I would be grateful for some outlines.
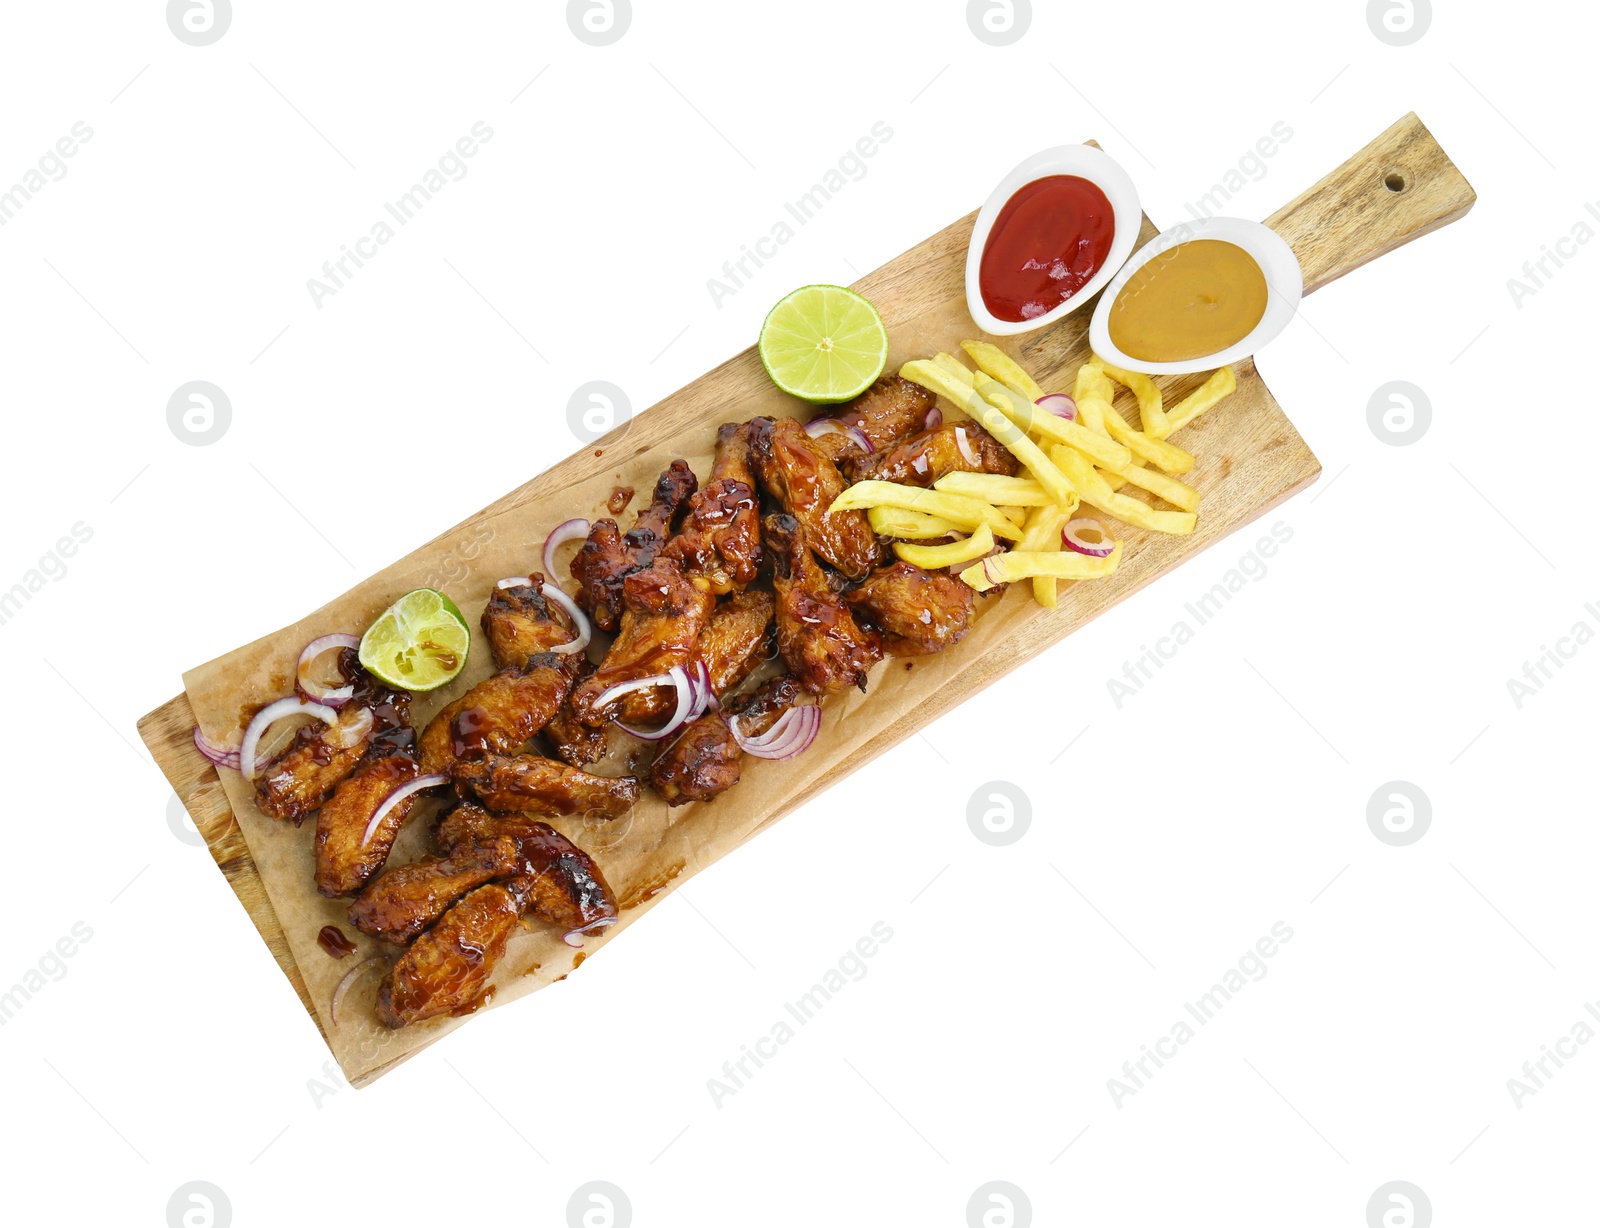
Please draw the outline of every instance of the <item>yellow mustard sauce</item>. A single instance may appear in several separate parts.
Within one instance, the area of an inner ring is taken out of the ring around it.
[[[1136,360],[1152,362],[1184,361],[1218,353],[1243,340],[1260,322],[1265,313],[1269,287],[1256,259],[1237,245],[1219,240],[1195,240],[1179,244],[1149,260],[1131,277],[1114,302],[1107,321],[1111,340],[1123,353]]]

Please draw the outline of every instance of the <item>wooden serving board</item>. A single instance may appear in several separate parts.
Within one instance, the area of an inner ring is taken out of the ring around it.
[[[745,840],[943,714],[966,698],[1224,536],[1248,524],[1315,480],[1321,467],[1273,398],[1251,361],[1238,365],[1238,391],[1176,440],[1199,459],[1188,480],[1202,493],[1198,528],[1187,538],[1127,531],[1124,564],[1111,579],[1066,587],[1058,610],[1022,609],[1032,596],[1026,583],[993,606],[1014,608],[990,624],[1006,633],[979,652],[964,643],[937,658],[938,688],[914,702],[868,708],[873,727],[863,735],[858,722],[846,752],[786,791],[780,790],[739,836]],[[1386,252],[1464,215],[1476,200],[1474,191],[1413,113],[1399,121],[1346,163],[1266,221],[1296,250],[1308,293]],[[733,406],[769,411],[774,392],[752,347],[444,534],[417,555],[458,542],[494,518],[579,487],[694,439],[696,455]],[[194,708],[185,692],[140,719],[139,732],[325,1040],[329,1035],[216,770],[193,749]],[[891,333],[891,370],[907,359],[955,349],[960,339],[981,336],[965,312],[964,263],[974,212],[857,282],[855,288],[875,303]],[[1091,304],[1046,331],[997,341],[1050,389],[1070,389],[1078,365],[1086,359]],[[357,1087],[371,1081],[444,1033],[418,1028],[415,1043],[366,1066],[346,1061],[346,1074]],[[1170,403],[1200,382],[1201,376],[1158,379]],[[888,672],[875,675],[873,690],[897,685]],[[644,900],[676,884],[664,882],[639,897]],[[1157,232],[1146,219],[1140,244]],[[746,782],[744,798],[765,797]]]

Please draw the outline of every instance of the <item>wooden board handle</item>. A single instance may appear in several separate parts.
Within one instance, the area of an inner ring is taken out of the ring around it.
[[[1376,258],[1465,215],[1476,201],[1476,192],[1415,114],[1408,114],[1328,176],[1264,221],[1288,242],[1302,265],[1305,293],[1312,292]]]

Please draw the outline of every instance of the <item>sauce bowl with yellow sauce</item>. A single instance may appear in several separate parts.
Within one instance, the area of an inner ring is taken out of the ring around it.
[[[1133,255],[1105,289],[1091,322],[1090,337],[1094,351],[1113,364],[1149,374],[1173,374],[1210,370],[1251,356],[1276,337],[1294,316],[1303,293],[1302,268],[1289,245],[1267,226],[1241,219],[1216,217],[1185,223],[1161,234]]]

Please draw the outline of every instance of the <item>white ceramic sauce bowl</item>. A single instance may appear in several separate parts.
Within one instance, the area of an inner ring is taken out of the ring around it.
[[[1017,335],[1050,326],[1079,307],[1109,282],[1133,251],[1143,220],[1136,186],[1121,165],[1104,152],[1090,145],[1067,145],[1040,151],[1019,164],[1003,178],[980,210],[969,244],[965,276],[966,299],[969,313],[982,330],[993,335]],[[985,306],[979,282],[981,259],[996,218],[1013,195],[1025,185],[1039,179],[1058,175],[1078,176],[1097,185],[1113,206],[1114,237],[1106,261],[1093,277],[1070,298],[1043,315],[1022,322],[997,319]]]
[[[1189,373],[1218,368],[1251,356],[1282,332],[1295,314],[1303,294],[1303,274],[1293,250],[1276,232],[1257,222],[1235,218],[1213,217],[1183,223],[1163,233],[1139,250],[1113,278],[1097,306],[1089,328],[1093,352],[1115,365],[1151,375]],[[1113,344],[1109,332],[1109,312],[1125,284],[1151,259],[1183,243],[1202,239],[1219,240],[1234,244],[1248,253],[1259,265],[1267,282],[1268,298],[1264,314],[1255,328],[1237,344],[1217,353],[1183,361],[1153,362],[1129,357]]]

